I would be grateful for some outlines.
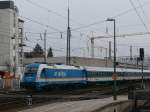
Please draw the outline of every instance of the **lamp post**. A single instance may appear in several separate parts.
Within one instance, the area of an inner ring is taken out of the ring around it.
[[[117,91],[116,82],[117,78],[116,69],[116,23],[115,19],[109,18],[105,21],[112,21],[114,24],[114,60],[113,64],[114,68],[114,73],[112,74],[113,82],[113,99],[116,100],[117,100]]]

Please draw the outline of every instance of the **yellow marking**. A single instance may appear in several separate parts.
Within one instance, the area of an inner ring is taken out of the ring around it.
[[[117,74],[113,73],[112,75],[112,79],[115,80],[117,80]]]

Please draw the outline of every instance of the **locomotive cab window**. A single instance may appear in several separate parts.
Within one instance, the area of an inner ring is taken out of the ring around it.
[[[40,78],[41,77],[42,78],[46,78],[46,69],[42,69],[41,74]]]
[[[26,68],[25,69],[25,74],[36,74],[38,69],[39,68],[32,67],[28,67]]]

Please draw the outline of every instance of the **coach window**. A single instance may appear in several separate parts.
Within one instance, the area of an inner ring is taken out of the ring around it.
[[[105,72],[103,72],[104,76],[107,77],[107,73]]]
[[[138,72],[136,72],[136,76],[138,76]]]
[[[107,77],[107,72],[103,72],[104,76]]]
[[[90,76],[94,75],[93,74],[93,72],[90,72]]]
[[[88,72],[87,73],[89,78],[91,73],[89,72]]]
[[[95,71],[94,74],[95,78],[97,74]]]
[[[103,74],[101,73],[103,72],[100,72],[101,78]]]
[[[104,76],[108,77],[107,76],[107,72],[104,72]]]
[[[111,72],[109,72],[109,76],[111,76]]]
[[[98,77],[98,72],[96,72],[96,77]]]
[[[92,72],[90,72],[90,76],[92,76]]]
[[[96,77],[97,76],[97,72],[94,72],[94,76]]]
[[[102,76],[103,78],[104,74],[102,71]]]
[[[107,72],[108,76],[109,78],[109,72]]]
[[[91,73],[87,72],[87,76],[89,77],[89,74]]]
[[[87,76],[89,76],[89,72],[87,72]]]
[[[93,74],[94,77],[94,72],[92,72]]]
[[[107,76],[109,77],[109,72],[107,72]]]
[[[105,72],[103,72],[103,76],[105,76]]]

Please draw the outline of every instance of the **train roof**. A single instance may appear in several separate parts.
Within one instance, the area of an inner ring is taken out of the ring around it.
[[[73,66],[63,65],[54,65],[55,68],[68,69],[82,69],[82,67]]]
[[[57,65],[49,66],[45,64],[41,64],[43,65],[40,65],[40,67],[48,68],[55,69],[53,68],[58,69],[72,69],[79,70],[84,68],[82,67],[73,66],[63,65]]]
[[[114,69],[115,68],[111,68],[107,67],[109,68],[105,67],[90,67],[87,66],[84,68],[88,71],[113,71]],[[120,68],[116,68],[116,71],[121,72],[141,72],[141,69],[134,69]],[[144,70],[144,72],[150,72],[150,70]]]
[[[84,69],[88,71],[113,71],[114,69],[115,68],[105,67],[95,67],[83,66],[85,67],[81,66],[77,66],[63,65],[58,65],[48,66],[47,64],[34,63],[26,65],[26,67],[38,67],[42,68],[40,67],[55,69],[53,68],[58,69],[68,69],[83,70]],[[141,69],[134,69],[120,68],[116,68],[116,71],[121,72],[141,72]],[[150,70],[144,70],[144,72],[150,72]]]
[[[37,63],[34,63],[26,65],[26,67],[38,67],[42,64]]]

